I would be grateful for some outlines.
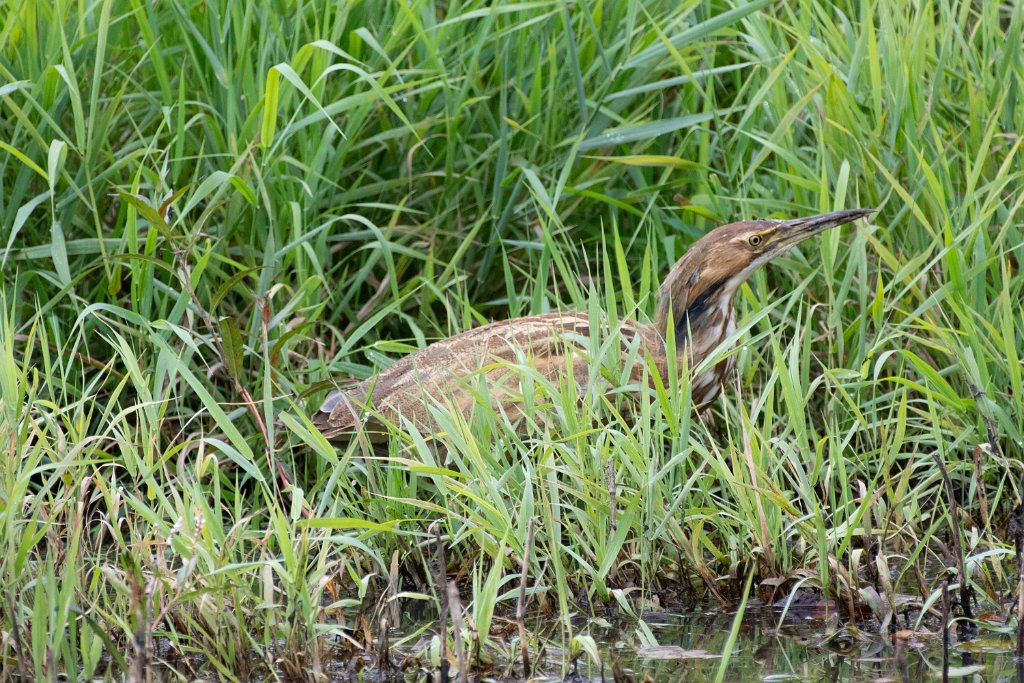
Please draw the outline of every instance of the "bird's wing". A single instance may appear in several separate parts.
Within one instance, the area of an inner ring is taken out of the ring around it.
[[[398,361],[372,378],[343,390],[331,392],[313,419],[314,423],[329,439],[351,430],[366,416],[377,414],[391,422],[400,417],[421,424],[430,423],[430,405],[445,404],[464,411],[473,406],[478,391],[486,391],[491,400],[511,417],[515,417],[521,393],[518,376],[513,366],[527,364],[545,378],[555,380],[567,374],[570,366],[577,382],[583,384],[588,378],[589,364],[586,354],[586,340],[591,337],[590,321],[586,313],[551,313],[489,324],[434,343]],[[625,321],[620,329],[623,345],[627,347],[638,338],[643,348],[664,370],[664,347],[660,336],[651,326]],[[474,387],[474,379],[484,380]]]

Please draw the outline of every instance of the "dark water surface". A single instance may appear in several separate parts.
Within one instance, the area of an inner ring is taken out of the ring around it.
[[[886,682],[942,681],[943,640],[935,625],[914,632],[902,627],[890,636],[870,631],[870,624],[863,629],[840,625],[836,614],[823,609],[790,611],[783,621],[780,608],[761,606],[748,608],[742,620],[722,680],[777,682],[787,681]],[[552,645],[547,646],[532,681],[614,681],[613,665],[639,683],[647,676],[655,681],[715,681],[734,625],[735,613],[721,610],[697,610],[683,613],[663,612],[645,615],[642,620],[591,620],[575,624],[575,634],[592,637],[602,658],[599,666],[585,653],[565,669],[566,652]],[[984,631],[971,642],[957,643],[955,629],[950,629],[949,672],[951,681],[993,682],[1018,680],[1013,655],[1013,633]],[[505,672],[469,680],[521,681]],[[423,673],[406,680],[432,680]],[[560,639],[552,632],[551,643]]]
[[[922,627],[916,634],[904,629],[895,635],[882,635],[851,627],[840,628],[837,619],[824,613],[790,614],[780,623],[781,609],[762,607],[748,610],[741,623],[723,681],[832,681],[855,682],[913,681],[941,681],[943,659],[941,634]],[[645,616],[643,622],[661,647],[646,647],[642,641],[644,626],[628,628],[590,624],[588,630],[597,642],[606,661],[606,680],[611,680],[609,664],[614,659],[640,682],[645,674],[657,681],[715,681],[736,615],[720,611],[700,611],[683,614],[663,613]],[[1016,681],[1013,635],[985,635],[968,643],[955,643],[955,634],[951,630],[950,680],[987,681]],[[600,671],[579,661],[582,680],[601,680]]]
[[[830,681],[877,683],[925,681],[942,681],[943,653],[942,638],[935,622],[912,632],[902,620],[893,634],[872,632],[872,622],[861,628],[841,625],[836,612],[825,607],[789,611],[783,620],[780,607],[749,606],[741,620],[722,681]],[[534,633],[545,631],[547,645],[541,653],[533,652],[534,675],[528,681],[613,682],[615,668],[623,681],[715,681],[733,629],[736,613],[719,609],[699,609],[676,612],[669,610],[645,614],[642,619],[592,619],[573,622],[573,633],[597,651],[600,663],[584,650],[572,664],[562,645],[562,627],[555,621],[528,625]],[[1009,627],[991,625],[970,641],[956,642],[955,628],[950,630],[949,680],[988,683],[1019,680],[1013,655],[1014,635]],[[403,640],[394,635],[391,661],[397,666],[386,676],[374,668],[368,656],[344,661],[326,656],[323,667],[329,681],[439,681],[427,651],[437,630],[434,623]],[[490,671],[470,674],[469,681],[523,681],[516,643],[505,644],[512,663],[496,661]],[[453,667],[449,680],[455,683],[458,679]],[[205,668],[198,661],[192,671]],[[172,665],[179,677],[184,671]],[[269,680],[261,674],[255,680]]]

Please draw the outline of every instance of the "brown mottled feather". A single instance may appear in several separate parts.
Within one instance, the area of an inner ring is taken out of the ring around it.
[[[435,343],[399,361],[372,378],[330,394],[312,421],[329,439],[353,429],[371,410],[392,423],[400,418],[429,425],[431,405],[446,404],[465,411],[474,404],[474,379],[483,379],[490,399],[512,419],[518,417],[521,404],[518,374],[512,366],[526,362],[551,381],[560,380],[571,366],[574,379],[583,385],[589,375],[586,345],[578,341],[591,336],[590,321],[585,313],[551,313],[489,324]],[[640,378],[645,356],[666,376],[668,354],[685,355],[688,362],[677,366],[695,368],[736,330],[733,300],[740,285],[758,268],[812,235],[867,215],[871,210],[853,209],[786,221],[766,220],[740,222],[719,227],[698,240],[672,268],[659,289],[654,325],[625,321],[619,333],[625,346],[639,338],[643,348],[633,372],[633,382]],[[734,355],[690,379],[693,404],[699,406],[714,400],[735,363]],[[670,336],[675,340],[675,349],[665,349]]]
[[[567,372],[569,355],[575,382],[585,386],[589,370],[585,340],[592,332],[587,314],[570,312],[539,315],[492,323],[434,343],[398,361],[375,376],[339,391],[332,392],[312,421],[329,438],[351,430],[370,408],[388,421],[395,422],[400,417],[422,425],[430,421],[430,405],[447,404],[466,411],[474,402],[474,380],[483,377],[492,400],[512,420],[520,414],[521,395],[515,366],[526,362],[547,380],[557,381]],[[648,354],[663,376],[666,369],[665,347],[660,334],[651,326],[625,320],[619,331],[625,348],[639,336],[642,344],[634,379],[641,377],[644,352]]]

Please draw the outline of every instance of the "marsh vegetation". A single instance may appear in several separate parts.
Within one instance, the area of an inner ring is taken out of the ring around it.
[[[819,609],[820,638],[808,642],[822,657],[848,646],[890,657],[907,638],[941,646],[942,619],[950,621],[952,647],[1014,635],[1024,446],[1024,227],[1021,150],[1024,127],[1024,4],[959,0],[601,2],[441,0],[309,2],[23,0],[0,8],[0,678],[145,680],[155,669],[234,680],[433,675],[443,665],[514,679],[534,675],[636,678],[678,670],[621,651],[673,645],[718,657],[690,670],[701,679],[738,679],[748,607]],[[695,415],[686,382],[669,373],[630,387],[619,345],[593,339],[594,390],[547,382],[524,365],[524,412],[515,425],[482,396],[468,413],[434,406],[435,432],[398,424],[387,441],[326,442],[307,418],[337,381],[365,378],[425,343],[499,318],[572,309],[605,321],[648,320],[665,269],[710,227],[742,218],[798,216],[857,206],[879,209],[871,218],[803,244],[740,290],[738,339],[736,375],[720,399]],[[652,625],[657,618],[691,619],[709,606],[724,612],[722,638],[693,644]],[[787,658],[775,625],[771,673],[815,677]],[[1013,672],[1010,659],[981,659],[993,679]]]

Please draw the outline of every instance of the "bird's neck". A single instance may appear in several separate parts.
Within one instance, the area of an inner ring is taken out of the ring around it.
[[[661,288],[655,321],[656,326],[666,340],[674,338],[677,356],[687,351],[689,368],[694,368],[712,353],[719,344],[735,330],[735,315],[733,300],[736,290],[727,283],[710,283],[699,291],[680,287],[678,282],[667,281]],[[682,302],[679,311],[675,302]]]

